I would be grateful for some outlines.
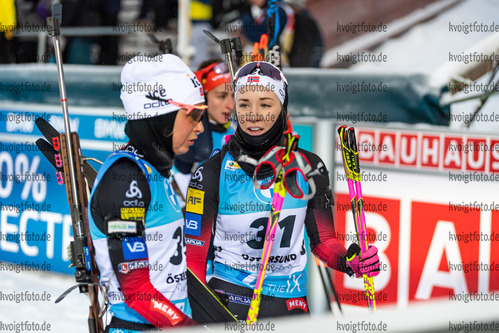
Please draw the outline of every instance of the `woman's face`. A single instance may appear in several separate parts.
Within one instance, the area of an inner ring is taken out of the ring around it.
[[[232,86],[229,82],[229,84],[221,84],[210,90],[206,95],[208,102],[208,114],[209,120],[214,121],[219,124],[225,125],[230,119],[232,112],[234,108],[234,100]],[[226,86],[230,88],[231,89],[227,89]]]
[[[197,139],[197,135],[203,132],[204,128],[201,121],[197,122],[187,114],[185,109],[180,109],[176,116],[173,130],[172,145],[173,150],[174,154],[178,155],[186,153],[189,149],[189,147],[193,145],[195,140]]]
[[[282,109],[281,103],[277,96],[269,89],[262,86],[250,86],[249,88],[256,87],[255,89],[246,89],[249,87],[243,87],[237,94],[236,107],[237,119],[242,130],[249,135],[256,136],[266,133],[275,123]]]

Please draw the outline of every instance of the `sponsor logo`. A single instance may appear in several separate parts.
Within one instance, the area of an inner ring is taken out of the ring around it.
[[[203,177],[202,172],[204,167],[201,167],[195,171],[195,173],[192,178],[193,180],[197,180],[201,182],[203,181]]]
[[[174,325],[181,321],[182,319],[180,315],[175,309],[164,303],[163,302],[152,299],[151,302],[150,310],[153,311],[158,312],[166,316],[170,322]]]
[[[150,103],[146,103],[143,105],[144,109],[156,108],[164,106],[169,104],[167,96],[166,91],[163,87],[161,89],[150,92],[149,92],[144,96],[148,99],[152,100],[154,101]]]
[[[113,120],[109,120],[101,118],[96,118],[94,124],[94,136],[97,138],[104,138],[108,137],[116,139],[125,139],[125,133],[124,131],[125,123],[120,123]]]
[[[199,81],[196,76],[192,77],[191,78],[189,74],[186,76],[189,77],[191,81],[191,83],[193,83],[194,88],[200,87],[200,91],[202,91],[202,86],[200,82]]]
[[[191,188],[189,188],[187,194],[187,200],[186,211],[192,213],[201,214],[202,216],[203,212],[204,198],[204,191]]]
[[[186,212],[185,219],[185,234],[188,235],[196,236],[200,236],[201,230],[201,215],[192,213]]]
[[[307,310],[307,305],[306,301],[302,298],[293,298],[295,299],[290,299],[286,301],[288,311],[290,311],[297,308],[301,309],[306,312]]]
[[[138,219],[144,220],[145,218],[145,208],[141,207],[130,207],[126,208],[121,208],[120,213],[121,211],[121,219],[126,220],[140,220]],[[132,224],[135,225],[135,223]]]
[[[204,241],[198,240],[187,238],[185,239],[186,243],[186,244],[191,245],[198,246],[202,246],[204,245]]]
[[[145,244],[138,241],[136,241],[132,244],[128,243],[126,244],[129,251],[134,253],[137,252],[143,252],[146,250],[145,245]]]
[[[135,237],[125,237],[122,242],[123,254],[125,260],[129,260],[146,259],[147,257],[147,251],[145,241],[143,238]]]
[[[186,281],[187,279],[187,272],[182,272],[184,273],[173,275],[169,274],[166,280],[166,283],[169,284],[177,283],[177,284],[183,281]]]
[[[189,187],[197,189],[203,189],[203,185],[199,184],[196,182],[190,182],[189,185]]]
[[[236,303],[244,305],[250,305],[251,303],[251,299],[252,298],[243,296],[232,294],[227,294],[228,296],[229,302],[234,303]]]
[[[123,201],[123,205],[126,207],[131,207],[129,206],[136,207],[144,207],[144,205],[145,205],[143,201],[140,201],[137,199],[133,200],[127,200]]]
[[[138,152],[138,150],[134,147],[130,145],[123,147],[122,150],[123,152],[127,152],[137,156],[138,157],[143,158],[144,156]]]
[[[271,188],[259,190],[255,188],[257,187],[252,186],[253,188],[254,193],[258,200],[265,204],[271,204],[272,200],[274,183],[273,185],[272,183]]]
[[[499,172],[499,140],[497,136],[477,135],[417,131],[384,129],[369,129],[357,128],[358,132],[359,151],[358,155],[361,164],[389,167],[398,169],[402,168],[409,169],[413,172],[419,172],[427,170],[452,171],[495,173]],[[336,159],[341,160],[341,152],[338,138]]]
[[[108,221],[108,234],[119,233],[136,233],[136,222],[126,221],[117,220],[115,221]]]
[[[144,260],[140,260],[142,261],[138,261],[121,263],[118,266],[119,272],[123,274],[127,274],[133,270],[144,268],[148,268],[149,266],[148,261]]]
[[[225,169],[229,170],[234,171],[237,169],[241,169],[241,168],[237,162],[228,160],[225,165]]]
[[[130,187],[129,189],[125,194],[127,198],[136,198],[140,199],[142,198],[142,194],[139,188],[138,189],[138,184],[136,180],[134,180],[130,183]]]
[[[190,219],[186,219],[186,227],[189,229],[198,229],[198,225],[199,225],[198,221]]]

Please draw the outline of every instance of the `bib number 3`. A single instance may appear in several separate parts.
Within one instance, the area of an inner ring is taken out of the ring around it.
[[[255,249],[263,249],[267,226],[268,218],[260,218],[251,223],[250,227],[257,230],[255,238],[251,240],[246,243],[250,248]],[[293,230],[296,217],[295,215],[290,215],[279,222],[278,225],[281,230],[283,230],[280,245],[281,249],[282,248],[290,247],[291,237],[293,233]]]
[[[180,265],[182,261],[183,254],[183,250],[185,246],[185,241],[183,236],[181,227],[178,227],[175,231],[172,238],[178,240],[176,252],[174,254],[170,259],[170,263],[174,265]]]

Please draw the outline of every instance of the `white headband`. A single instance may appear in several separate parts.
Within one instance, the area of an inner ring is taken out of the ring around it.
[[[247,91],[264,91],[257,87],[259,86],[264,87],[274,92],[282,104],[284,104],[285,96],[285,84],[283,80],[278,81],[268,76],[255,73],[236,79],[236,84],[234,97],[237,101],[237,94],[240,90],[242,94]]]

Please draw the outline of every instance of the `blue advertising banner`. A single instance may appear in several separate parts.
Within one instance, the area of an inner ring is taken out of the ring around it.
[[[68,268],[69,262],[67,248],[72,238],[71,220],[65,187],[57,183],[54,169],[35,144],[36,140],[43,136],[33,123],[37,117],[42,117],[61,132],[65,132],[62,115],[58,107],[19,105],[19,107],[0,107],[0,260],[18,263],[26,270],[54,271],[64,273],[73,273],[72,269]],[[98,113],[91,109],[71,108],[71,130],[79,133],[83,155],[103,160],[114,150],[118,149],[127,142],[124,130],[125,121],[124,112],[119,109],[105,109]],[[95,168],[99,168],[98,164],[91,162]]]

